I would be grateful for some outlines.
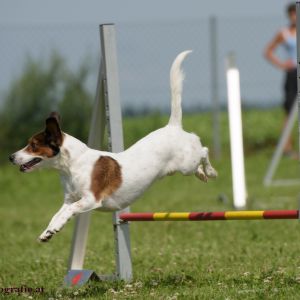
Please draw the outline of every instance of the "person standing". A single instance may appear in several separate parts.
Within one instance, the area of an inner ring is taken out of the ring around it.
[[[286,27],[280,30],[268,44],[265,50],[265,58],[276,67],[284,71],[285,72],[284,95],[284,100],[283,107],[285,111],[284,127],[288,119],[289,114],[292,109],[295,100],[297,95],[297,54],[296,31],[296,7],[295,3],[293,3],[288,5],[286,10],[289,21],[289,25]],[[293,150],[291,137],[289,138],[284,148],[284,153],[285,155],[293,158],[297,158],[299,156]],[[286,56],[284,60],[280,59],[275,52],[279,45],[283,47]]]

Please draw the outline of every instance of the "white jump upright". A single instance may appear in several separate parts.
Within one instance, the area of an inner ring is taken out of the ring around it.
[[[232,174],[233,188],[233,203],[235,208],[238,209],[244,208],[246,205],[247,194],[246,187],[245,175],[244,158],[243,141],[242,126],[241,105],[240,84],[240,79],[239,72],[235,65],[233,53],[227,56],[226,67],[227,89],[228,108],[229,116],[230,137],[231,155]]]
[[[108,146],[106,150],[114,152],[120,152],[124,150],[123,141],[122,120],[120,98],[117,56],[115,30],[114,24],[102,24],[100,28],[101,52],[101,60],[98,77],[97,89],[90,130],[88,144],[90,147],[104,150],[105,146],[104,141],[105,128],[107,127]],[[107,280],[120,280],[129,281],[132,277],[132,269],[130,248],[129,223],[120,222],[119,218],[119,214],[129,212],[129,208],[113,213],[113,224],[115,240],[115,248],[116,272],[111,275],[98,275],[92,270],[84,270],[83,267],[91,212],[84,213],[76,217],[76,221],[69,263],[69,270],[64,283],[69,286],[76,285],[76,286],[85,284],[90,279]]]

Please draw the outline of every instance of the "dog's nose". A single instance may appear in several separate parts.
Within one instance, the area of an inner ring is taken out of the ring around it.
[[[14,162],[15,155],[13,154],[9,156],[9,158],[10,162]]]

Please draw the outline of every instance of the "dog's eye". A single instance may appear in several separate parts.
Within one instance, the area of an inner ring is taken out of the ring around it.
[[[36,144],[32,143],[31,145],[32,151],[36,151]]]

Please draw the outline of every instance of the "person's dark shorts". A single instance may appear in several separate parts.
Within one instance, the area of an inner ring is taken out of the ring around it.
[[[283,105],[284,109],[285,110],[287,114],[289,114],[292,108],[297,95],[297,69],[293,69],[291,70],[286,72],[286,77],[285,81],[284,88],[285,97]]]

